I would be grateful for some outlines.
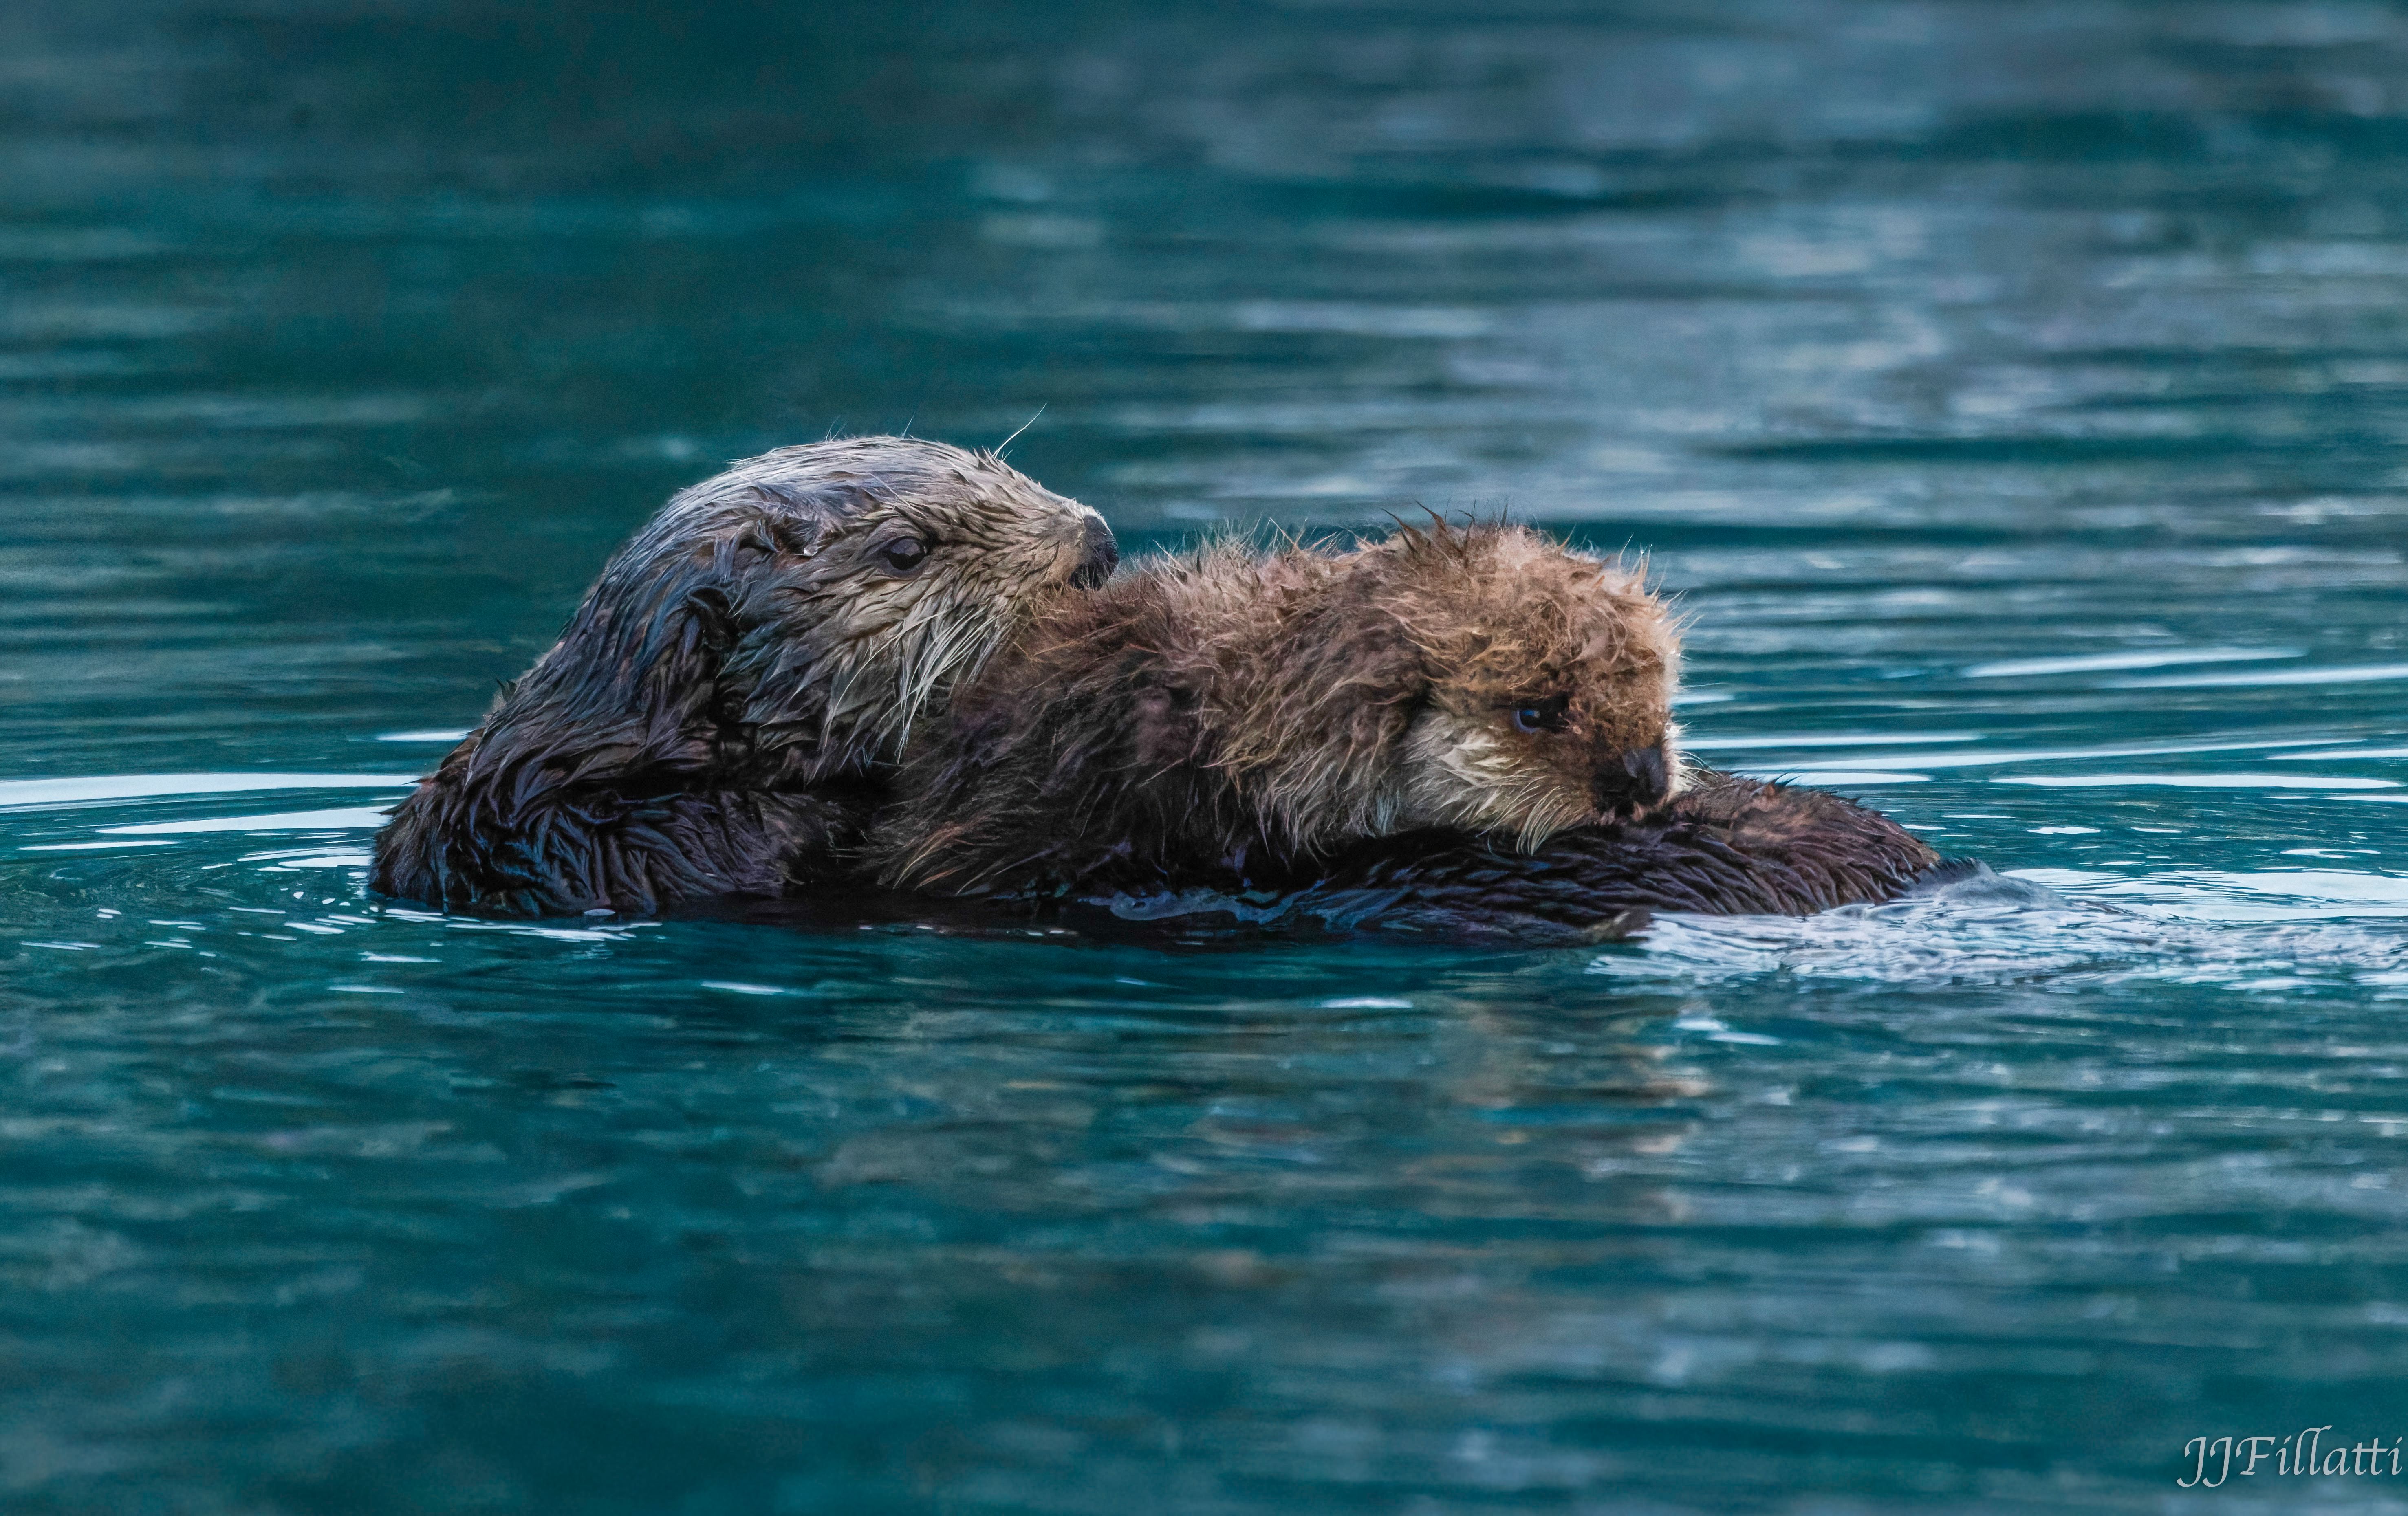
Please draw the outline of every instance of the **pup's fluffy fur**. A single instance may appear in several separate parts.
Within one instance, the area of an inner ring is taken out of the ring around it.
[[[555,645],[497,699],[485,721],[400,808],[377,841],[374,886],[389,894],[485,913],[563,914],[602,909],[640,912],[707,894],[778,892],[850,824],[843,782],[896,755],[915,719],[955,680],[974,671],[1041,604],[1073,584],[1099,584],[1117,558],[1110,532],[1089,508],[1049,492],[993,456],[913,438],[865,437],[774,450],[681,493],[611,560]],[[925,556],[898,567],[915,542]]]
[[[882,882],[960,894],[1174,878],[1182,869],[1308,856],[1351,839],[1433,827],[1496,836],[1526,850],[1563,827],[1634,812],[1669,797],[1680,776],[1668,705],[1677,679],[1677,638],[1664,608],[1632,569],[1570,551],[1525,527],[1435,523],[1340,553],[1295,546],[1263,555],[1228,543],[1140,565],[1095,594],[1059,599],[915,740],[871,851]]]

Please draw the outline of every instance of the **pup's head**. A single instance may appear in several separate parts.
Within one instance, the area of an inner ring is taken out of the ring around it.
[[[1340,556],[1284,638],[1298,654],[1292,677],[1274,680],[1269,700],[1240,724],[1231,763],[1297,842],[1439,827],[1504,835],[1526,849],[1566,826],[1627,817],[1670,798],[1682,773],[1669,705],[1678,679],[1678,635],[1663,603],[1645,588],[1642,573],[1570,551],[1526,527],[1432,523]]]
[[[992,455],[915,438],[872,436],[776,449],[680,493],[614,557],[557,644],[500,704],[482,737],[481,763],[530,758],[574,774],[644,766],[748,765],[772,781],[812,781],[843,775],[895,753],[931,697],[971,672],[1042,604],[1068,588],[1100,585],[1118,559],[1111,534],[1095,511],[1046,490]]]

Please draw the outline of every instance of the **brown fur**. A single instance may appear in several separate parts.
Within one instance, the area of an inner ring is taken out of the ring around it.
[[[775,450],[678,493],[609,564],[560,637],[401,807],[377,840],[374,883],[380,891],[464,909],[521,914],[652,909],[702,895],[778,891],[796,868],[849,835],[855,805],[838,788],[897,754],[913,722],[954,680],[973,671],[1041,604],[1072,584],[1100,583],[1117,556],[1100,518],[987,455],[915,438],[863,437]],[[907,536],[928,550],[908,572],[881,558]]]
[[[1677,639],[1662,606],[1633,570],[1571,552],[1525,527],[1431,525],[1340,553],[1295,546],[1265,555],[1226,544],[1143,565],[1096,594],[1055,601],[915,744],[897,787],[902,799],[873,838],[874,864],[885,883],[982,894],[1092,883],[1102,874],[1153,878],[1263,854],[1306,857],[1347,840],[1431,827],[1490,835],[1526,850],[1564,827],[1631,813],[1666,798],[1679,781],[1669,703],[1677,677]],[[1514,711],[1543,708],[1560,730],[1517,730]]]

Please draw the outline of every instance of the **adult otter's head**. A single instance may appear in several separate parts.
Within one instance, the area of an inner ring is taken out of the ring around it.
[[[1041,604],[1068,587],[1101,584],[1118,557],[1111,533],[1095,511],[1046,490],[992,455],[920,439],[876,436],[777,449],[679,493],[610,562],[556,645],[497,704],[485,727],[452,756],[483,772],[504,765],[529,771],[516,788],[650,769],[721,770],[762,785],[810,782],[842,775],[893,753],[931,697],[979,665]]]
[[[1226,714],[1222,758],[1297,841],[1309,844],[1432,827],[1506,835],[1526,849],[1566,826],[1629,816],[1671,797],[1681,782],[1676,727],[1669,716],[1680,656],[1672,621],[1637,571],[1572,551],[1526,528],[1490,523],[1456,528],[1436,522],[1325,561],[1320,582],[1305,594],[1283,596],[1291,615],[1268,666],[1226,685],[1241,701]]]

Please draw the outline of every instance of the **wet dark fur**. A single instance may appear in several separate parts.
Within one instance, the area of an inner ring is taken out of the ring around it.
[[[874,790],[869,783],[830,783],[787,792],[741,787],[680,788],[681,776],[638,772],[614,780],[558,786],[528,798],[507,825],[452,825],[476,797],[453,786],[430,792],[448,806],[422,806],[398,820],[405,833],[379,853],[378,889],[484,915],[545,916],[597,910],[650,914],[681,903],[730,895],[777,895],[842,878],[828,861],[857,843]],[[416,888],[404,888],[401,875],[414,865],[430,865]]]
[[[1074,886],[991,893],[983,898],[995,920],[1057,920],[1091,932],[1176,937],[1366,934],[1438,941],[1569,945],[1628,936],[1656,909],[1715,915],[1805,915],[1841,906],[1895,900],[1942,861],[1931,848],[1889,819],[1836,794],[1698,771],[1669,807],[1639,820],[1566,829],[1528,854],[1460,833],[1419,832],[1366,840],[1325,860],[1296,867],[1267,854],[1204,866],[1151,869],[1125,861]]]
[[[1332,860],[1311,881],[1271,880],[1283,912],[1348,929],[1460,941],[1569,942],[1619,935],[1634,922],[1615,918],[1638,909],[1718,914],[1804,915],[1840,906],[1891,901],[1942,860],[1932,849],[1886,817],[1827,792],[1772,784],[1715,773],[1698,773],[1669,808],[1643,820],[1560,831],[1531,855],[1506,851],[1476,839],[1412,836],[1375,840]]]
[[[399,808],[377,839],[371,885],[384,894],[490,915],[571,915],[596,910],[650,913],[681,902],[729,894],[776,894],[829,877],[830,860],[855,841],[873,798],[863,775],[899,746],[911,716],[953,673],[968,671],[1039,600],[1102,578],[1115,555],[1101,520],[986,456],[916,439],[866,437],[776,451],[681,493],[610,561],[553,648],[497,698],[486,720]],[[883,534],[908,529],[939,544],[924,575],[879,579],[863,565]]]
[[[1848,905],[1886,903],[1946,873],[1944,861],[1918,838],[1879,813],[1826,792],[1767,783],[1713,772],[1693,772],[1689,787],[1665,809],[1643,820],[1560,831],[1533,853],[1515,852],[1462,834],[1420,832],[1362,842],[1312,867],[1287,868],[1257,859],[1251,866],[1148,869],[1127,865],[1077,887],[994,892],[976,898],[875,889],[861,881],[802,891],[778,902],[731,902],[719,909],[738,919],[831,931],[877,924],[975,936],[1081,936],[1176,948],[1227,948],[1277,939],[1366,936],[1456,944],[1548,948],[1612,941],[1645,928],[1653,911],[1799,916]]]
[[[624,553],[610,564],[543,665],[501,692],[485,724],[453,751],[377,836],[372,887],[388,894],[484,914],[540,916],[613,909],[650,912],[666,903],[702,895],[782,889],[787,859],[815,856],[852,829],[842,802],[786,792],[801,751],[780,744],[758,751],[760,724],[745,683],[726,678],[730,656],[742,639],[736,598],[777,551],[767,521],[733,532],[704,555]]]

